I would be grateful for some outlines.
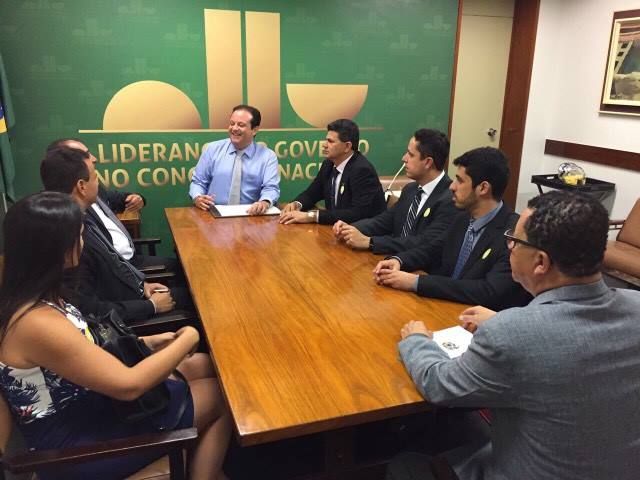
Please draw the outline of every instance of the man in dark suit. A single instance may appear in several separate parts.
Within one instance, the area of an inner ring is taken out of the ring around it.
[[[445,134],[436,130],[420,129],[414,133],[402,158],[407,176],[415,181],[405,186],[397,203],[390,208],[375,217],[357,221],[351,225],[341,220],[333,225],[334,235],[352,248],[358,250],[369,250],[374,253],[385,254],[395,253],[416,247],[437,238],[451,223],[460,211],[455,208],[449,188],[451,181],[443,169],[449,153],[449,142]]]
[[[513,227],[519,216],[501,200],[507,184],[509,175],[507,160],[502,151],[489,147],[482,147],[470,151],[453,161],[457,168],[456,176],[450,187],[456,207],[466,210],[466,214],[458,216],[447,230],[435,241],[398,254],[378,263],[374,271],[374,276],[378,284],[402,290],[415,292],[421,296],[446,299],[464,303],[481,305],[497,310],[527,304],[531,297],[512,279],[508,250],[503,235],[506,230]],[[424,276],[407,272],[424,269],[428,273]]]
[[[340,119],[329,124],[325,142],[323,146],[323,153],[326,157],[317,175],[308,188],[283,208],[280,219],[281,224],[308,223],[333,224],[337,221],[353,222],[363,218],[371,217],[385,210],[384,194],[375,168],[358,150],[359,138],[359,128],[352,120]],[[325,203],[325,210],[318,210],[313,207],[322,199]]]
[[[123,320],[143,319],[156,313],[162,313],[174,310],[175,302],[171,291],[164,285],[157,283],[146,283],[144,274],[120,255],[114,247],[103,226],[97,223],[91,215],[85,215],[83,235],[84,246],[78,267],[65,280],[65,298],[85,313],[103,314],[114,308],[118,312]],[[80,206],[85,213],[97,199],[98,189],[98,180],[94,162],[90,154],[81,150],[62,147],[48,151],[40,166],[41,178],[45,189],[69,194]]]
[[[94,204],[87,208],[86,213],[103,232],[106,238],[110,240],[113,246],[123,258],[138,268],[162,265],[165,269],[175,273],[181,273],[181,268],[176,258],[146,255],[136,252],[132,238],[126,228],[117,217],[115,213],[120,213],[126,210],[137,211],[145,207],[145,199],[140,195],[135,193],[114,191],[105,189],[102,185],[99,185],[98,196]],[[63,138],[53,142],[47,147],[47,151],[65,147],[76,149],[88,153],[92,161],[96,164],[96,158],[89,150],[87,146],[79,140],[74,138]]]
[[[125,210],[132,211],[139,211],[146,205],[146,201],[144,197],[137,193],[119,191],[105,188],[101,183],[99,187],[98,197],[107,204],[112,211],[117,214],[124,212]],[[87,146],[77,138],[61,138],[50,143],[47,147],[47,151],[62,147],[76,148],[88,152],[89,150]]]

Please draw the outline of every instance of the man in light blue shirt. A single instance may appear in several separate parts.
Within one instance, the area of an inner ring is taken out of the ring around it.
[[[221,140],[209,143],[200,157],[191,181],[189,193],[196,207],[207,210],[214,204],[251,204],[247,211],[251,215],[259,215],[265,213],[269,207],[276,203],[280,195],[278,161],[274,152],[266,147],[255,143],[254,139],[259,129],[261,115],[258,109],[248,105],[239,105],[233,108],[228,127],[229,139]]]

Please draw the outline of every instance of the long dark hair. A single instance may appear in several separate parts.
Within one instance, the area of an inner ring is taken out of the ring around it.
[[[57,303],[60,297],[66,253],[74,251],[80,252],[79,241],[82,222],[82,211],[69,195],[56,192],[44,192],[28,196],[14,204],[7,213],[3,224],[5,255],[0,293],[0,342],[4,339],[10,319],[24,306],[28,306],[27,311],[36,306],[41,299]]]

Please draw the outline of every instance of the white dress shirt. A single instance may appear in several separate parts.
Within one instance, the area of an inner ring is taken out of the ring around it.
[[[130,244],[128,237],[121,230],[103,211],[95,202],[92,207],[108,231],[112,238],[114,247],[124,259],[129,260],[133,257],[134,251]]]

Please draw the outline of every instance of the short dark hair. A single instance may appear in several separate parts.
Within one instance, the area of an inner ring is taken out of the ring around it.
[[[70,137],[66,138],[62,138],[52,141],[46,148],[46,152],[56,149],[64,147],[67,147],[67,142],[72,142],[70,141],[78,142],[84,144],[84,142],[78,138]]]
[[[68,195],[57,192],[42,192],[25,197],[12,206],[5,216],[3,229],[5,254],[2,276],[3,281],[0,287],[0,342],[6,333],[11,318],[23,307],[35,308],[41,299],[57,303],[60,297],[66,253],[75,250],[79,252],[79,243],[82,215],[80,208]]]
[[[434,164],[437,170],[442,170],[448,157],[450,145],[447,135],[437,130],[423,128],[416,131],[413,136],[417,144],[418,150],[422,159],[429,157],[433,158]]]
[[[593,197],[578,193],[555,190],[535,197],[528,202],[528,207],[533,211],[523,227],[528,241],[547,252],[558,269],[566,275],[573,277],[581,277],[593,275],[599,271],[603,260],[608,236],[608,213],[602,204]]]
[[[508,160],[504,153],[498,149],[491,147],[480,147],[469,151],[457,158],[453,162],[455,166],[465,167],[466,174],[472,179],[472,185],[474,188],[482,182],[486,181],[492,186],[492,195],[495,200],[501,200],[508,182],[510,172],[508,164]]]
[[[251,114],[252,117],[250,122],[251,128],[255,128],[261,125],[261,115],[260,111],[256,108],[252,106],[244,104],[233,106],[232,113],[239,110],[244,110]]]
[[[90,175],[86,160],[91,158],[89,153],[76,149],[65,147],[60,147],[47,151],[40,165],[40,175],[45,190],[71,194],[78,181],[82,180],[89,181]]]
[[[327,125],[327,130],[336,132],[341,142],[351,142],[353,152],[358,151],[359,143],[359,129],[356,123],[348,119],[339,119],[332,122]]]

